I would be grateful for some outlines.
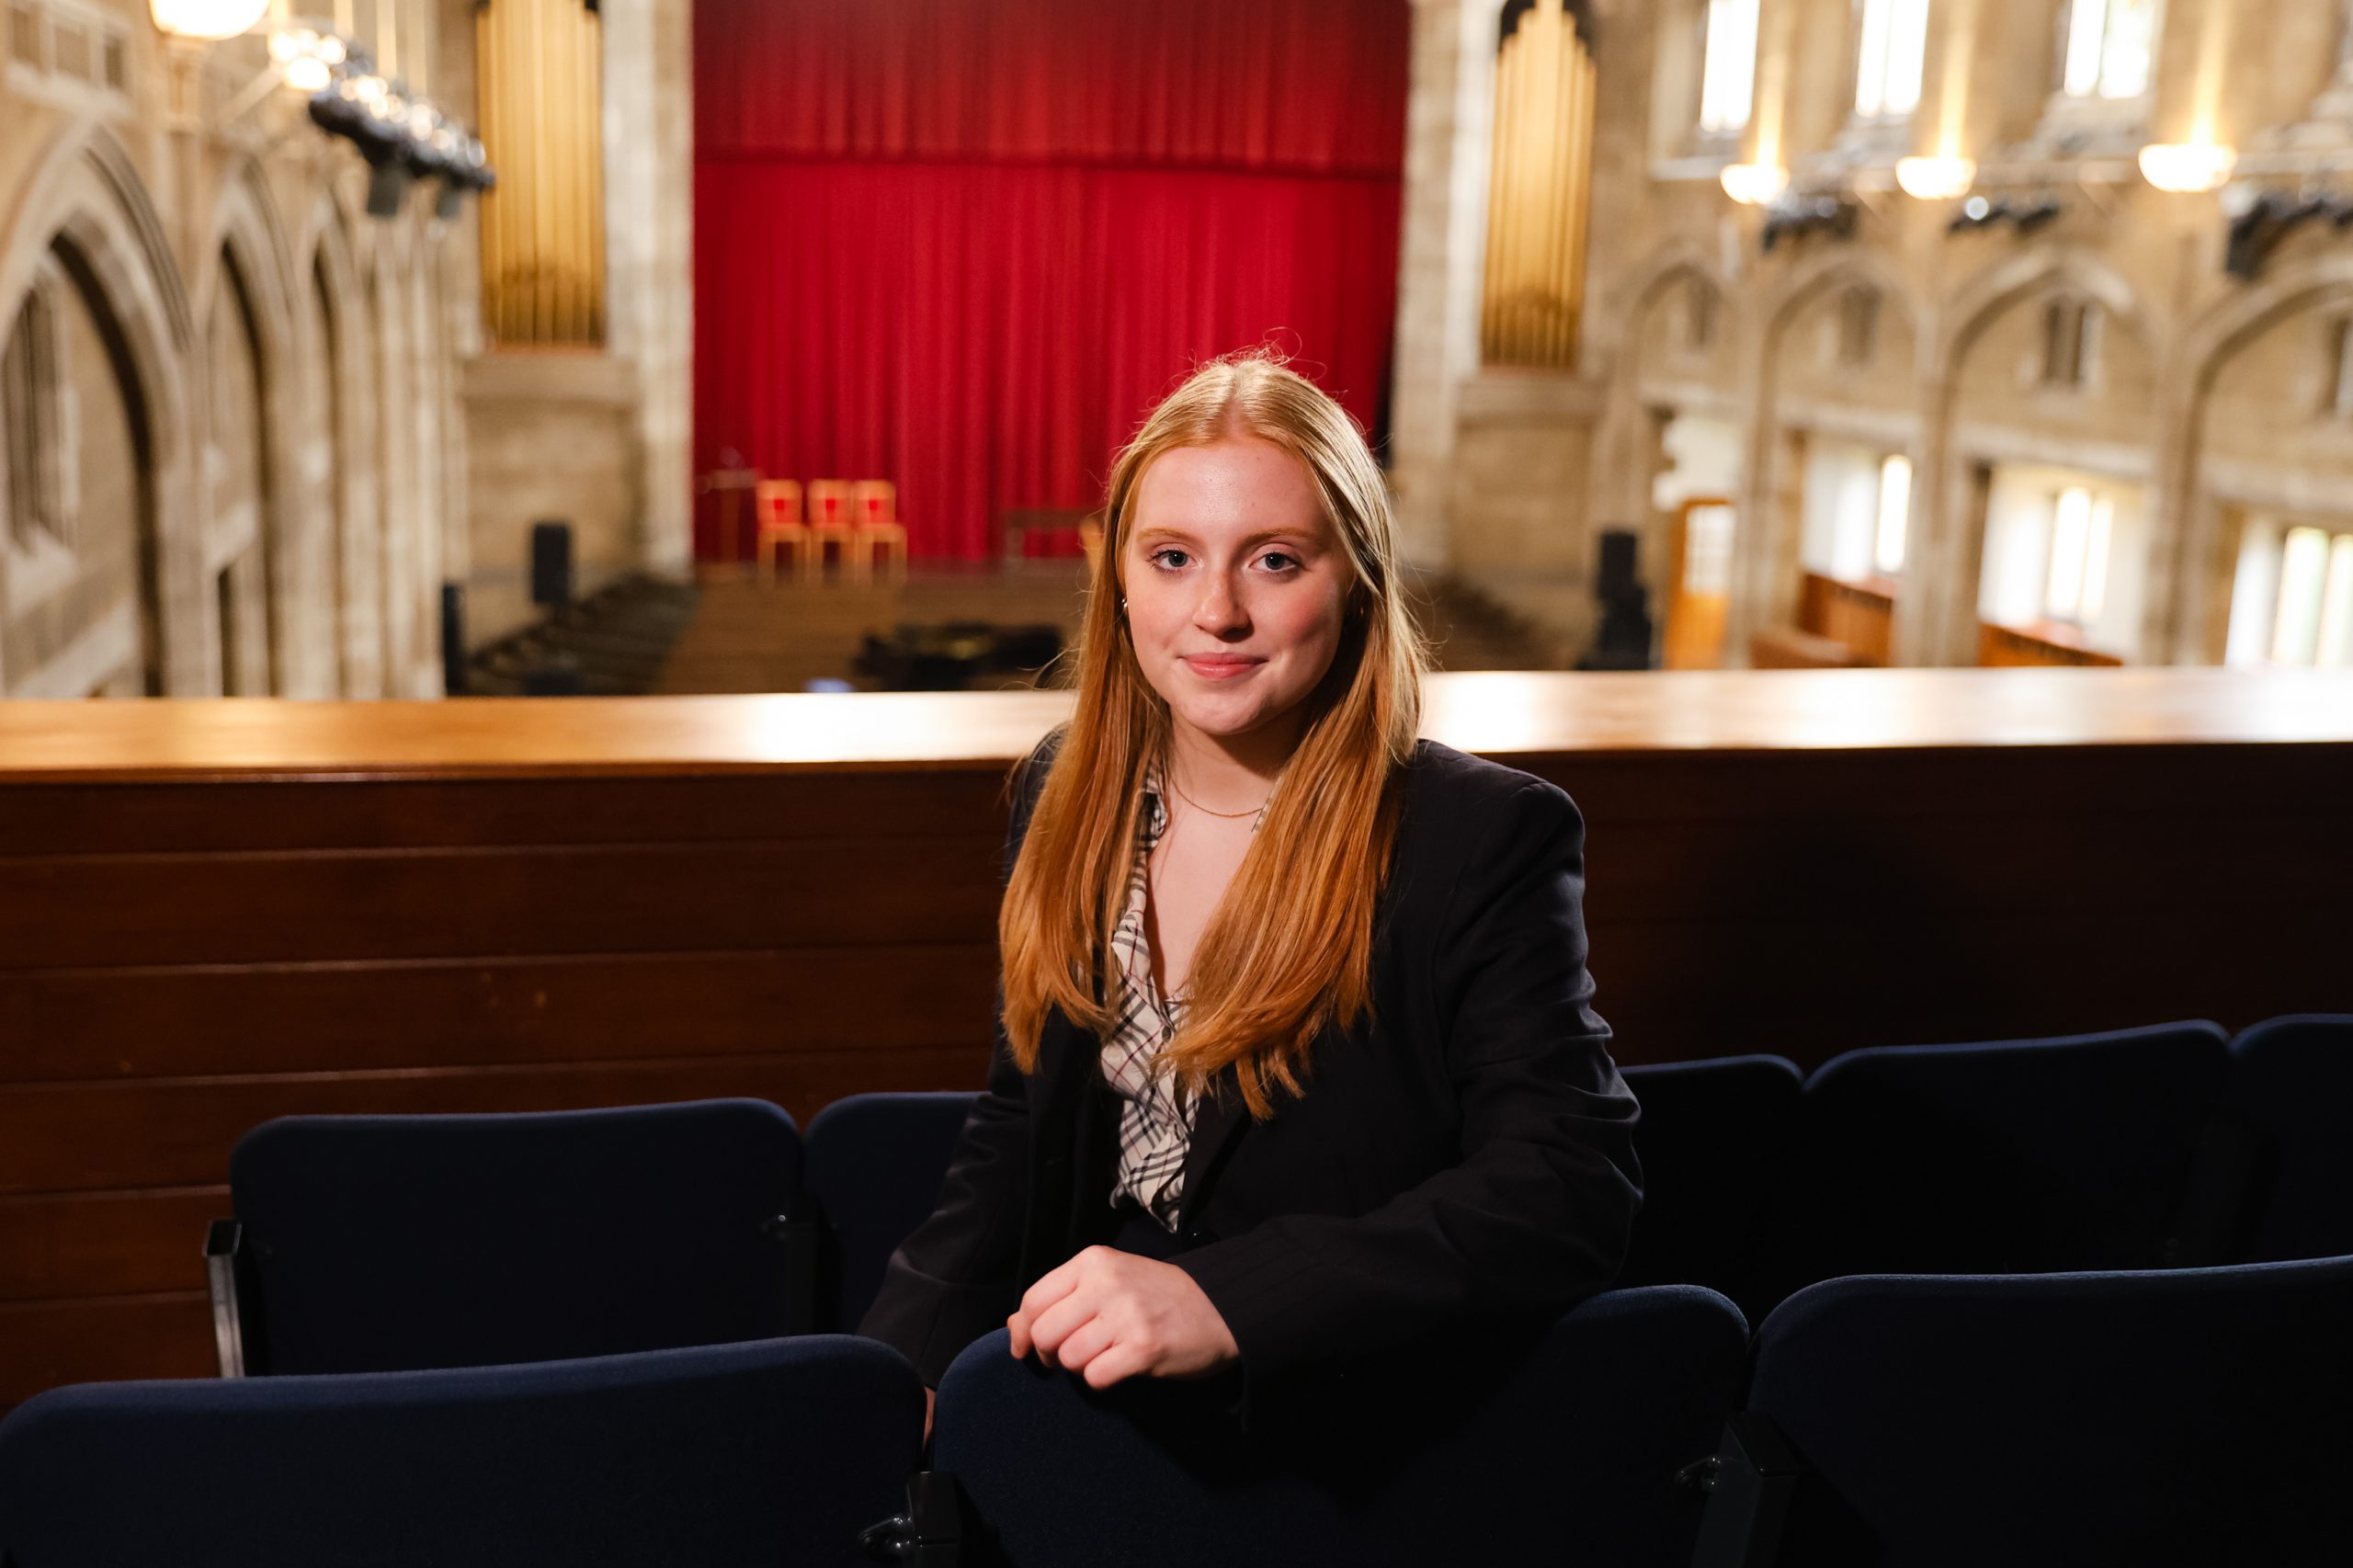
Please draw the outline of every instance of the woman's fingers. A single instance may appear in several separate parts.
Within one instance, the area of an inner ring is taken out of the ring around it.
[[[1017,1358],[1027,1358],[1035,1350],[1035,1324],[1040,1314],[1075,1289],[1080,1276],[1080,1267],[1086,1255],[1083,1253],[1038,1278],[1024,1294],[1016,1311],[1006,1321],[1010,1340],[1010,1354]]]
[[[1080,1374],[1091,1388],[1101,1389],[1149,1370],[1150,1365],[1145,1352],[1130,1345],[1113,1343],[1087,1361]]]
[[[1080,1372],[1114,1343],[1115,1335],[1106,1316],[1098,1313],[1071,1332],[1055,1348],[1053,1360],[1065,1369]]]
[[[1068,1337],[1097,1317],[1098,1304],[1095,1291],[1082,1290],[1063,1298],[1032,1321],[1029,1330],[1038,1357],[1048,1368],[1062,1365],[1061,1350]]]

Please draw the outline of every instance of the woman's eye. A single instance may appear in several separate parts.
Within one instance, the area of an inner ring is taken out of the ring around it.
[[[1260,559],[1264,561],[1271,561],[1279,563],[1273,569],[1279,572],[1287,572],[1298,566],[1299,562],[1297,558],[1284,551],[1267,551]]]
[[[1153,552],[1149,558],[1154,564],[1167,565],[1164,558],[1172,556],[1179,558],[1176,565],[1166,569],[1176,569],[1183,564],[1184,551],[1173,547],[1165,547]]]

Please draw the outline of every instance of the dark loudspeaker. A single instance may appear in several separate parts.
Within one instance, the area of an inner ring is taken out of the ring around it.
[[[383,218],[395,217],[401,210],[413,179],[412,172],[395,160],[371,165],[367,208],[369,216]]]
[[[572,526],[563,520],[545,520],[534,523],[531,535],[531,594],[533,604],[549,608],[562,608],[571,602],[573,588]]]
[[[446,694],[451,696],[466,695],[469,689],[465,638],[463,632],[463,589],[460,584],[446,583],[441,587],[441,646]]]
[[[1637,536],[1630,529],[1611,528],[1601,532],[1597,595],[1604,603],[1631,598],[1639,592],[1636,582],[1636,556]]]

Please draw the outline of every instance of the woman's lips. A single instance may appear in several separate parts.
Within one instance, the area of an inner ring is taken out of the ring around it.
[[[1257,667],[1265,662],[1261,659],[1223,656],[1186,656],[1183,661],[1198,675],[1207,679],[1219,680],[1233,678]]]

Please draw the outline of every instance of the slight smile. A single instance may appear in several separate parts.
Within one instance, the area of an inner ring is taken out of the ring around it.
[[[1207,679],[1219,680],[1231,678],[1243,675],[1263,664],[1263,659],[1234,655],[1199,655],[1184,657],[1183,662],[1198,675]]]

